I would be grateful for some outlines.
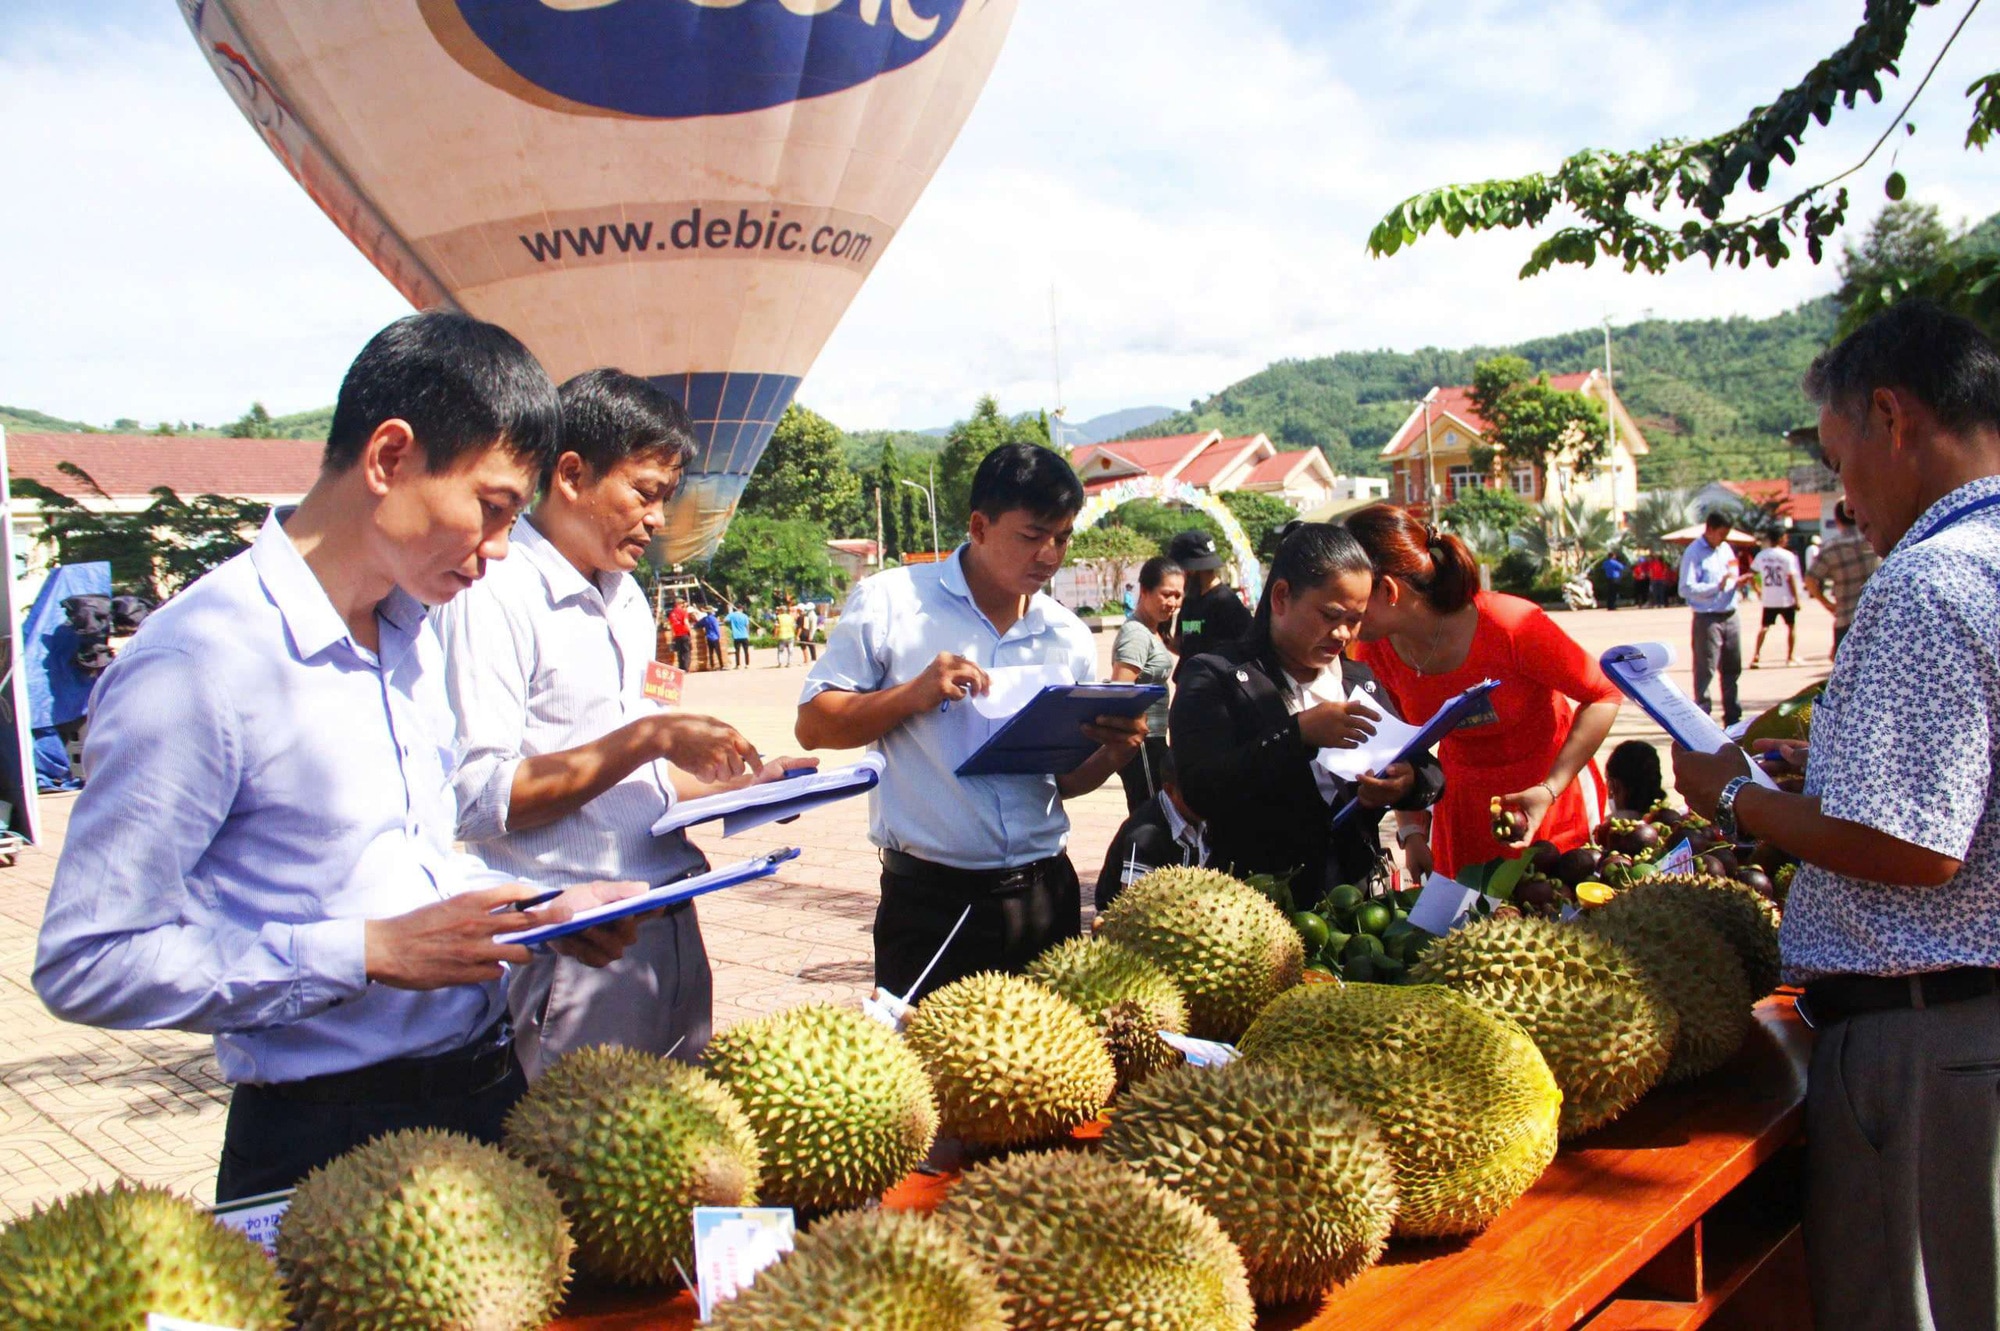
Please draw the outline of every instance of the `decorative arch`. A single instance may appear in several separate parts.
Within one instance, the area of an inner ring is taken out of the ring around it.
[[[1148,475],[1123,481],[1089,496],[1077,519],[1077,530],[1093,528],[1120,505],[1135,499],[1148,499],[1182,504],[1210,516],[1221,526],[1232,552],[1241,587],[1253,606],[1261,598],[1264,576],[1253,547],[1235,514],[1216,496],[1177,479],[1162,479]]]

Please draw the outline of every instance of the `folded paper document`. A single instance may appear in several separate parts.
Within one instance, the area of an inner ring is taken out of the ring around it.
[[[1729,735],[1708,713],[1697,706],[1666,673],[1674,659],[1674,650],[1665,643],[1652,642],[1611,648],[1599,660],[1608,678],[1632,699],[1682,747],[1692,752],[1715,753],[1735,743]],[[1754,761],[1749,772],[1759,784],[1775,789],[1777,783]]]

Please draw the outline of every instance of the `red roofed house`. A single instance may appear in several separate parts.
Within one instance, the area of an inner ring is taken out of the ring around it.
[[[1428,457],[1431,488],[1441,504],[1448,504],[1466,489],[1494,484],[1490,476],[1472,464],[1471,448],[1484,440],[1490,426],[1474,409],[1470,385],[1435,388],[1433,400],[1418,406],[1381,451],[1391,468],[1389,499],[1421,511],[1428,506],[1423,476]],[[1550,384],[1557,389],[1578,392],[1601,403],[1609,396],[1616,425],[1615,443],[1611,459],[1600,461],[1592,477],[1580,479],[1561,467],[1552,478],[1533,465],[1502,460],[1504,486],[1533,503],[1582,495],[1593,507],[1610,509],[1619,525],[1638,501],[1637,458],[1651,451],[1637,425],[1611,391],[1601,369],[1550,377]]]
[[[1089,494],[1141,476],[1180,481],[1213,494],[1244,490],[1276,494],[1299,510],[1313,508],[1336,496],[1342,481],[1317,449],[1279,452],[1263,434],[1225,439],[1218,429],[1205,433],[1077,446],[1070,457]]]
[[[3,440],[9,477],[32,479],[96,512],[140,513],[154,502],[153,488],[166,486],[184,499],[208,493],[277,505],[298,503],[318,475],[324,444],[318,441],[186,436],[6,432]],[[53,552],[39,540],[43,521],[40,501],[18,497],[10,502],[16,548],[27,555],[26,595],[31,595]],[[60,468],[65,461],[88,475],[96,488]]]

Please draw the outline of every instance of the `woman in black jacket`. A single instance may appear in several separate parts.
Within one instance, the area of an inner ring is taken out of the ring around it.
[[[1354,537],[1339,525],[1300,522],[1285,528],[1250,633],[1238,644],[1184,661],[1170,715],[1171,750],[1185,801],[1206,820],[1213,863],[1239,874],[1290,874],[1293,899],[1306,909],[1336,883],[1366,883],[1382,862],[1378,825],[1388,808],[1425,809],[1443,793],[1443,773],[1430,753],[1351,783],[1335,778],[1314,761],[1320,748],[1353,748],[1375,732],[1371,722],[1395,711],[1368,668],[1343,656],[1360,625],[1373,588],[1372,565]],[[1362,807],[1335,828],[1332,814],[1358,792]],[[1367,702],[1332,701],[1358,694]]]

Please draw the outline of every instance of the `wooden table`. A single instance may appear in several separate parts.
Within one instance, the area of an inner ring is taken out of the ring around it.
[[[1364,1331],[1436,1326],[1454,1331],[1654,1331],[1701,1326],[1810,1331],[1797,1222],[1805,1074],[1812,1038],[1783,997],[1761,1003],[1750,1039],[1732,1064],[1697,1082],[1655,1091],[1623,1118],[1565,1148],[1536,1185],[1485,1232],[1466,1241],[1394,1243],[1381,1263],[1315,1305],[1264,1312],[1259,1331]],[[632,1331],[695,1326],[692,1296],[579,1290],[551,1331]],[[914,1175],[884,1200],[890,1206],[931,1210],[949,1188],[951,1179]]]

